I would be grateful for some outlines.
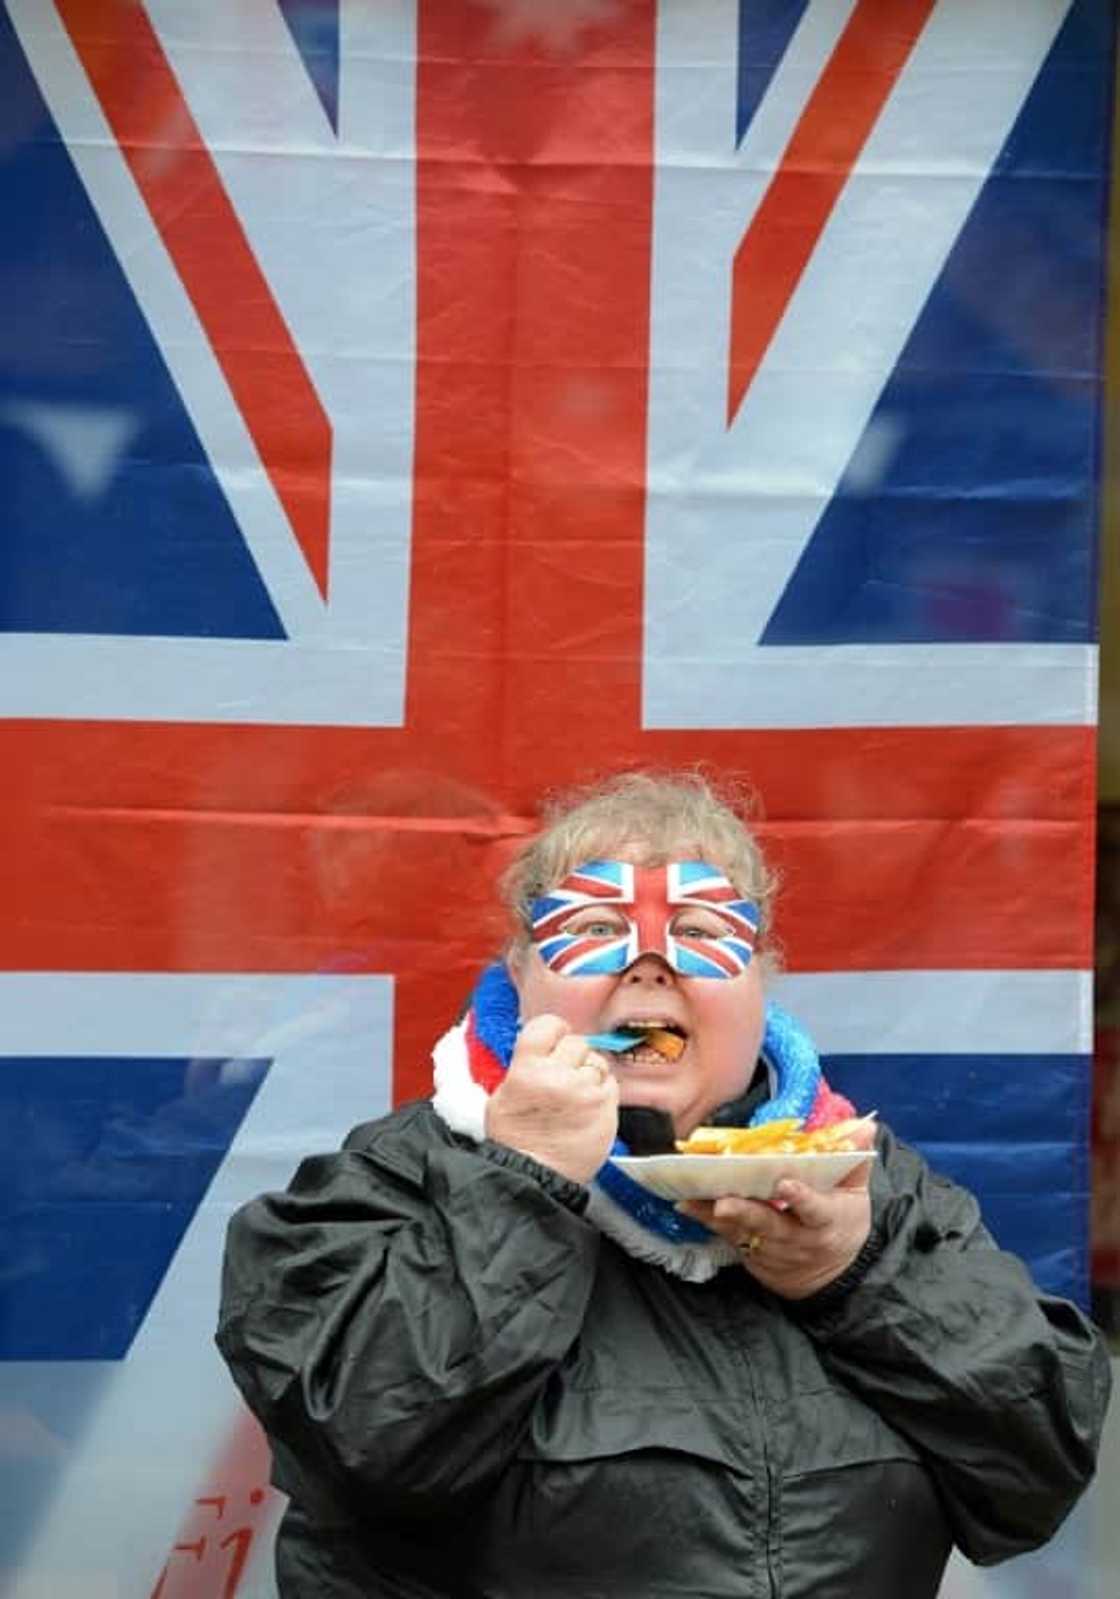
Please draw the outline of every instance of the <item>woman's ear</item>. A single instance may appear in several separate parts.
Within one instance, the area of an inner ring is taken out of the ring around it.
[[[527,942],[518,939],[510,942],[506,949],[504,956],[504,963],[508,974],[511,981],[520,992],[530,948]]]

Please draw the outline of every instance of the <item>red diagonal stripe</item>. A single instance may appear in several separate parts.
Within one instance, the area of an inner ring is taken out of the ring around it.
[[[327,595],[332,434],[330,423],[151,24],[138,0],[56,0],[58,11],[157,228],[196,311],[322,596]]]
[[[732,271],[728,396],[728,426],[734,420],[838,198],[900,72],[934,6],[936,0],[859,0],[799,121],[777,171],[735,255]]]

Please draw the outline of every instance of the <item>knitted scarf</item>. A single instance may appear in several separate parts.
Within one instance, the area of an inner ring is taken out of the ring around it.
[[[434,1109],[451,1129],[480,1143],[485,1137],[486,1100],[500,1082],[510,1060],[520,1024],[518,995],[503,963],[489,965],[476,985],[466,1015],[439,1040],[432,1053],[435,1071]],[[692,1282],[702,1282],[739,1258],[730,1244],[624,1174],[610,1157],[591,1182],[587,1215],[594,1225],[633,1256]],[[801,1117],[810,1130],[854,1115],[852,1104],[827,1086],[812,1042],[794,1019],[774,1003],[768,1003],[760,1057],[769,1079],[769,1097],[745,1115],[743,1125],[755,1125],[786,1117]],[[630,1152],[620,1138],[612,1148],[612,1157]],[[713,1119],[735,1126],[727,1107]]]

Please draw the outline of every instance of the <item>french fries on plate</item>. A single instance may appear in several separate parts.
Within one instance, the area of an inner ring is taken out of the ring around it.
[[[805,1132],[803,1120],[795,1118],[781,1119],[748,1128],[701,1126],[694,1129],[687,1139],[675,1141],[677,1153],[687,1155],[817,1154],[855,1151],[861,1147],[856,1137],[857,1130],[874,1121],[873,1114],[853,1118]]]

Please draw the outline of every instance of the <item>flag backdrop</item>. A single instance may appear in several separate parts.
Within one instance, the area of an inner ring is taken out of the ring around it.
[[[229,1209],[365,1118],[429,1086],[428,1051],[500,935],[491,885],[545,790],[624,764],[707,762],[751,781],[764,802],[763,837],[782,873],[783,1000],[813,1028],[834,1082],[982,1194],[992,1227],[1049,1288],[1086,1300],[1096,520],[1100,472],[1103,270],[1114,38],[1106,0],[315,0],[9,0],[0,11],[0,516],[0,807],[3,823],[0,1062],[4,1266],[0,1275],[0,1569],[20,1595],[213,1595],[269,1591],[258,1552],[276,1510],[264,1453],[211,1350],[221,1240]],[[459,914],[437,934],[430,903],[454,885]]]

